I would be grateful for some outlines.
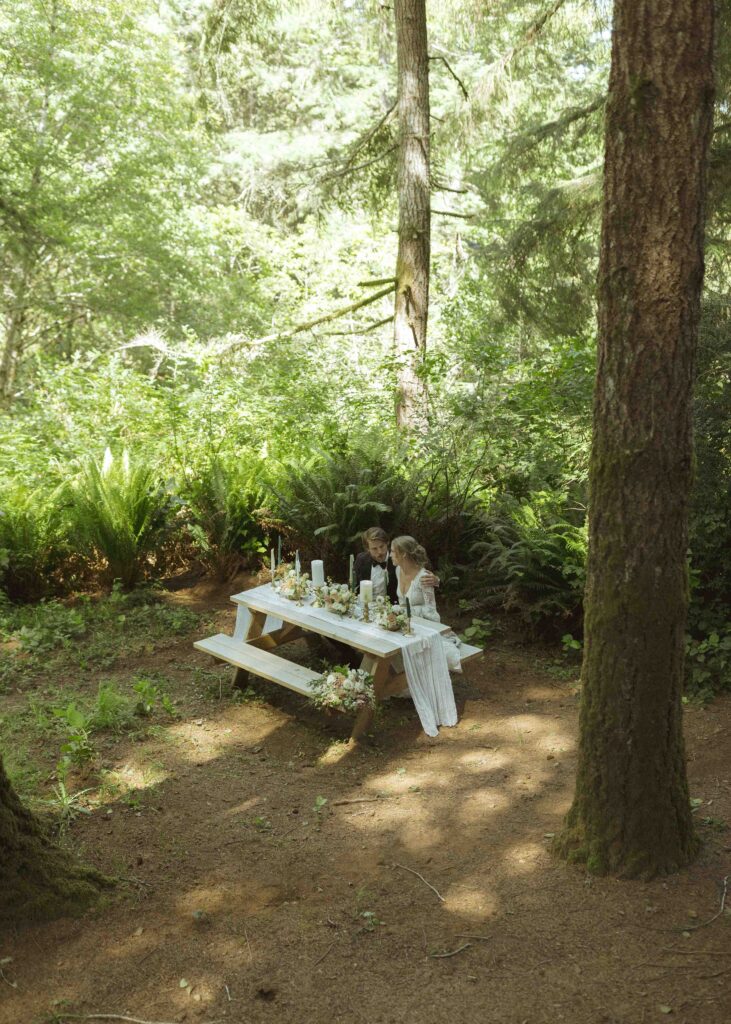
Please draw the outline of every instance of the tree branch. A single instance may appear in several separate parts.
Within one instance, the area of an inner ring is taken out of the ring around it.
[[[444,64],[449,72],[458,84],[465,99],[469,99],[469,96],[465,86],[461,80],[454,71],[444,55],[435,55],[433,56],[429,56],[429,61],[441,60]]]
[[[320,180],[323,181],[333,180],[364,169],[381,160],[397,149],[397,145],[394,144],[382,153],[368,161],[356,166],[347,166],[329,174],[322,176]]]
[[[235,339],[219,350],[219,355],[223,355],[231,349],[238,346],[247,344],[252,347],[258,347],[271,341],[287,339],[295,335],[311,329],[319,324],[331,321],[349,313],[353,312],[382,298],[394,291],[396,286],[395,281],[384,288],[363,299],[325,315],[298,325],[287,331],[276,332],[256,339],[240,338]]]
[[[435,215],[439,215],[463,219],[472,219],[476,214],[464,214],[442,210],[432,208],[431,213]]]

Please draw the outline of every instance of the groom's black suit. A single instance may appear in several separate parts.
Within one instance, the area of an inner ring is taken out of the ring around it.
[[[374,565],[383,565],[383,563],[376,562],[366,550],[357,555],[354,564],[354,569],[356,593],[359,591],[360,582],[364,580],[371,580],[371,571]],[[397,582],[396,569],[389,554],[386,564],[388,575],[388,586],[387,590],[388,596],[392,603],[397,603]]]

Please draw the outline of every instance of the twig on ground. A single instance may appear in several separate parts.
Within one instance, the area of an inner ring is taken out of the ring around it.
[[[150,1021],[123,1015],[113,1014],[74,1014],[62,1012],[58,1013],[54,1011],[54,1017],[56,1022],[62,1022],[65,1020],[116,1020],[128,1022],[131,1024],[175,1024],[175,1022],[165,1021]],[[210,1021],[209,1024],[224,1024],[220,1021]]]
[[[477,935],[467,934],[459,934],[455,937],[461,938],[477,940],[484,941],[490,941],[490,937]]]
[[[152,887],[152,883],[146,881],[133,876],[129,877],[125,876],[117,876],[120,881],[131,883],[140,886],[145,886]]]
[[[336,943],[337,940],[331,943],[326,950],[312,965],[313,967],[316,966],[324,960],[327,956]]]
[[[398,862],[395,862],[395,866],[406,870],[415,875],[425,883],[436,895],[441,902],[445,902],[445,898],[440,894],[436,888],[423,877],[420,873],[409,867]]]
[[[224,985],[227,996],[228,1002],[232,1001],[228,985]]]
[[[708,925],[717,919],[722,914],[724,910],[728,886],[728,875],[724,877],[722,884],[722,891],[719,909],[713,916],[706,921],[702,922],[697,925],[688,926],[683,930],[688,931],[692,931],[697,930]]]
[[[332,806],[337,806],[360,803],[371,802],[377,802],[384,798],[380,797],[374,797],[372,798],[363,798],[345,799],[332,802]]]
[[[724,957],[731,956],[731,951],[703,950],[684,949],[679,947],[662,947],[662,951],[667,952],[678,953],[686,955],[707,956],[722,956]]]
[[[453,956],[471,947],[472,944],[468,942],[460,946],[454,950],[449,952],[443,953],[433,953],[429,954],[430,957],[435,958],[448,958]]]
[[[2,967],[0,967],[0,978],[10,987],[17,990],[18,984],[10,980],[6,975]]]
[[[727,973],[731,968],[731,967],[709,974],[701,975],[696,976],[701,979],[712,979]]]

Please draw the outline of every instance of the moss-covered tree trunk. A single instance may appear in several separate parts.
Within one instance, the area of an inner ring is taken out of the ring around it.
[[[0,757],[0,923],[21,923],[77,913],[85,908],[97,898],[101,886],[109,885],[109,881],[97,873],[77,865],[68,854],[53,844],[27,809],[22,805],[7,776]]]
[[[398,82],[397,105],[399,129],[398,170],[398,194],[399,214],[394,329],[396,357],[401,360],[397,414],[399,426],[416,426],[425,420],[425,396],[418,369],[426,344],[429,290],[430,250],[430,163],[429,68],[425,0],[395,0]]]
[[[688,796],[682,734],[681,696],[687,592],[687,517],[692,465],[691,398],[703,271],[705,171],[712,116],[713,0],[615,0],[611,69],[606,121],[603,215],[599,275],[599,335],[590,480],[590,531],[579,765],[574,802],[557,845],[560,852],[596,871],[632,877],[671,871],[691,861],[696,849]]]

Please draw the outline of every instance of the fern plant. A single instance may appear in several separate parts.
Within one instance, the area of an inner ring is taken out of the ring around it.
[[[562,497],[539,491],[519,504],[507,505],[491,519],[489,539],[473,544],[472,553],[477,556],[476,571],[481,575],[491,601],[519,614],[530,624],[566,625],[567,621],[580,617],[584,589],[587,541],[586,526],[572,523],[561,509]]]
[[[0,497],[0,585],[12,601],[36,601],[46,596],[53,588],[53,575],[61,566],[68,553],[68,543],[64,531],[57,492],[29,488],[20,482],[6,488]]]
[[[152,467],[143,463],[132,464],[127,450],[117,460],[107,448],[102,464],[91,458],[82,465],[78,475],[68,489],[68,511],[72,533],[88,558],[101,558],[106,562],[108,583],[118,579],[125,589],[133,588],[143,576],[146,560],[160,542],[169,522],[172,509],[172,498],[163,490]]]
[[[263,528],[254,514],[264,502],[265,496],[260,466],[243,463],[214,461],[203,471],[186,484],[185,494],[190,514],[188,530],[194,542],[200,562],[222,581],[231,579],[250,557],[265,550]]]

